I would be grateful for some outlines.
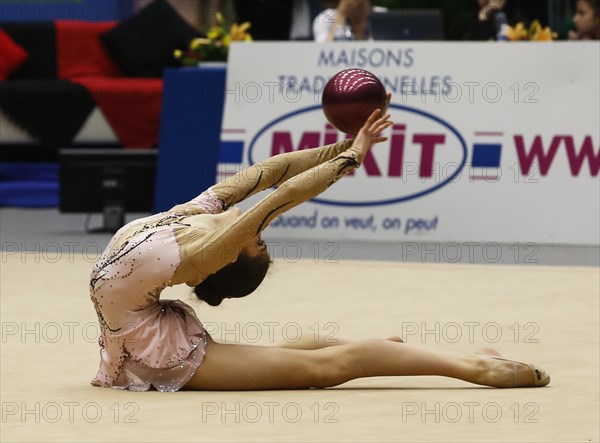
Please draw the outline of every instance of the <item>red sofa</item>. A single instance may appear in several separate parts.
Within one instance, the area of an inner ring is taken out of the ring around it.
[[[68,21],[13,23],[0,23],[0,206],[55,207],[59,205],[58,161],[61,148],[94,148],[119,147],[128,149],[151,148],[158,146],[163,68],[177,65],[173,55],[174,49],[184,49],[199,33],[179,16],[166,0],[154,0],[135,14],[120,22],[100,22]],[[67,183],[76,188],[80,183]]]
[[[126,148],[149,148],[157,145],[158,139],[162,84],[162,78],[127,77],[123,74],[101,43],[99,36],[115,27],[117,22],[91,22],[58,20],[50,23],[12,23],[0,24],[0,43],[3,54],[0,59],[0,157],[3,145],[39,145],[50,149],[89,144],[98,146],[118,144]]]

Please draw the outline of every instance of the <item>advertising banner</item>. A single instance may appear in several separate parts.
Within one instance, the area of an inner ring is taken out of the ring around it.
[[[390,140],[374,146],[360,168],[333,185],[324,193],[275,219],[268,228],[270,238],[454,241],[528,242],[599,245],[600,205],[600,97],[599,46],[597,42],[510,43],[354,42],[323,43],[277,43],[232,44],[229,61],[218,180],[238,172],[244,165],[253,164],[277,154],[329,144],[348,137],[328,124],[321,107],[321,93],[328,80],[339,71],[357,67],[374,73],[393,95],[389,111],[395,124],[384,133]],[[265,196],[263,192],[242,206],[247,207]]]

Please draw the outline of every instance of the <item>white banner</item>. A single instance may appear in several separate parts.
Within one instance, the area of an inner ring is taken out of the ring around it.
[[[527,242],[599,245],[600,241],[600,93],[599,78],[600,46],[598,42],[498,43],[358,42],[323,44],[281,43],[233,44],[229,57],[219,179],[236,172],[245,164],[255,163],[279,153],[328,144],[346,137],[328,125],[320,105],[322,87],[336,72],[356,66],[376,74],[393,95],[390,112],[395,125],[387,131],[389,141],[375,146],[359,170],[336,183],[320,196],[275,219],[268,228],[269,238],[463,241]],[[265,195],[261,193],[245,205],[245,209]]]

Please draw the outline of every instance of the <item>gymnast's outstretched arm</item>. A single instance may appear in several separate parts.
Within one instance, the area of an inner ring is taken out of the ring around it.
[[[351,147],[326,161],[319,161],[317,165],[298,174],[288,173],[280,174],[280,178],[293,174],[285,181],[281,178],[266,183],[282,183],[279,188],[266,197],[245,213],[231,222],[193,241],[180,245],[182,261],[190,260],[195,269],[204,278],[236,260],[243,246],[250,240],[258,235],[275,218],[280,214],[320,194],[341,177],[359,166],[371,145],[388,139],[376,135],[392,124],[388,115],[377,119],[380,112],[376,111],[369,118],[357,136]],[[233,200],[237,194],[232,183],[227,185]],[[259,187],[264,178],[260,178],[255,186]],[[244,188],[244,192],[251,194],[255,191]],[[327,155],[331,155],[330,151],[321,151]]]
[[[298,174],[335,157],[352,146],[352,139],[320,147],[276,155],[264,161],[251,166],[224,180],[210,187],[199,196],[209,195],[218,201],[222,210],[227,210],[232,206],[259,192],[285,182]],[[170,212],[180,212],[184,210],[188,213],[200,210],[192,201],[173,207]]]
[[[351,147],[355,140],[347,140],[321,147],[277,155],[250,167],[231,177],[211,187],[208,191],[214,193],[217,198],[223,201],[224,210],[241,201],[261,191],[278,185],[301,173],[335,158]],[[387,106],[390,106],[391,94],[387,93]]]
[[[228,178],[214,185],[203,193],[215,198],[222,203],[222,210],[227,210],[232,206],[259,192],[281,184],[301,173],[335,158],[350,148],[355,140],[350,139],[344,141],[319,147],[276,155],[264,161],[251,166]],[[176,206],[170,211],[177,212],[185,208],[189,212],[199,209],[191,202]],[[388,93],[387,98],[388,107],[392,95]]]
[[[224,210],[263,190],[280,185],[299,174],[336,157],[351,147],[354,140],[347,140],[321,147],[280,154],[254,165],[211,187],[209,191],[215,194],[224,204]]]

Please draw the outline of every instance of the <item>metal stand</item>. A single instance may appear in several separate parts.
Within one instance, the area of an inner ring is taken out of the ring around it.
[[[98,228],[90,229],[86,226],[86,232],[91,233],[109,233],[113,234],[117,232],[125,223],[125,211],[123,205],[115,204],[106,205],[103,210],[103,222],[102,226]]]

